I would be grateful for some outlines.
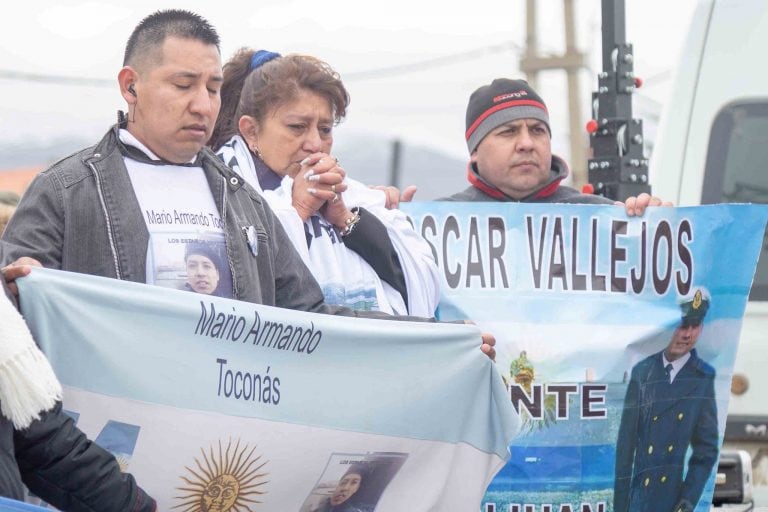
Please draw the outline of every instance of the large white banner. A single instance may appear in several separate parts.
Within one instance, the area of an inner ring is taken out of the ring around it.
[[[519,425],[496,367],[479,351],[480,331],[475,326],[345,318],[273,308],[204,295],[37,268],[19,283],[22,312],[65,387],[65,408],[77,419],[79,427],[115,454],[122,464],[159,503],[159,510],[206,511],[412,511],[477,509],[487,485],[508,456],[508,445]]]

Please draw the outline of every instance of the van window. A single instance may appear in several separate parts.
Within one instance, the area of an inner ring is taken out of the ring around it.
[[[768,100],[732,103],[721,110],[716,117],[712,127],[708,149],[703,187],[701,204],[711,204],[724,202],[741,203],[761,203],[768,204]],[[768,300],[768,231],[764,238],[754,283],[750,295],[750,300]]]

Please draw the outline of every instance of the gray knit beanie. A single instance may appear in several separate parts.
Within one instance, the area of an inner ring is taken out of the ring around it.
[[[470,154],[474,151],[483,138],[491,131],[502,124],[515,120],[529,118],[540,120],[547,126],[547,130],[551,133],[547,108],[540,96],[523,80],[515,80],[500,78],[494,80],[491,84],[482,86],[472,93],[469,100],[466,115],[466,131],[465,136]]]

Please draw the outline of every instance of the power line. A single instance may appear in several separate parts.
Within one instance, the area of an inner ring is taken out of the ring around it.
[[[433,68],[451,65],[481,57],[511,50],[518,55],[523,51],[521,47],[513,41],[508,41],[501,43],[487,46],[467,51],[406,64],[392,66],[361,71],[345,73],[342,75],[345,80],[363,80],[377,78],[384,78],[407,73],[424,71]]]
[[[347,73],[342,74],[345,80],[362,80],[378,78],[383,78],[431,69],[455,64],[481,57],[511,50],[518,55],[523,51],[519,45],[511,40],[494,45],[486,46],[468,51],[405,64]],[[0,79],[74,86],[97,87],[112,87],[116,84],[114,79],[82,78],[59,75],[40,74],[0,69]],[[668,80],[671,75],[671,71],[667,70],[656,74],[645,80],[646,83],[662,82]]]
[[[6,79],[19,81],[45,83],[51,84],[96,87],[114,87],[116,83],[116,79],[109,79],[86,78],[70,77],[59,75],[53,75],[39,74],[0,69],[0,79]]]
[[[387,77],[426,70],[444,66],[452,65],[485,56],[512,50],[515,54],[522,52],[522,48],[516,43],[512,41],[508,41],[501,43],[487,46],[467,51],[406,64],[368,70],[346,73],[343,76],[345,80],[362,80]],[[0,69],[0,79],[51,84],[94,87],[114,87],[115,79],[82,78],[59,75],[40,74]]]

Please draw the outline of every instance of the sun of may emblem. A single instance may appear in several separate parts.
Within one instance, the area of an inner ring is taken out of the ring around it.
[[[249,505],[262,503],[257,498],[266,493],[263,489],[268,473],[261,471],[267,462],[260,462],[261,455],[255,456],[255,446],[249,450],[248,444],[241,448],[239,439],[234,447],[230,439],[224,450],[219,440],[217,453],[212,445],[207,453],[201,448],[202,459],[195,458],[196,470],[186,466],[189,476],[180,476],[187,486],[176,488],[184,494],[174,497],[181,502],[172,508],[185,512],[243,512],[252,511]]]

